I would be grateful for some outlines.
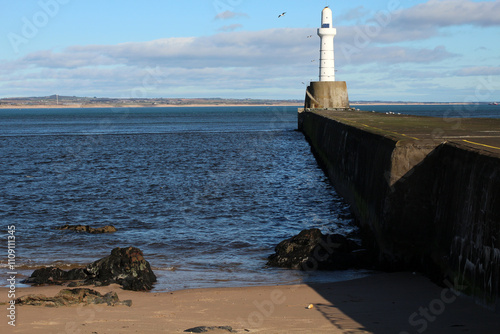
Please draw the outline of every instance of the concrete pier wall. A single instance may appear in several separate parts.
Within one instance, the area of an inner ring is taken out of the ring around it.
[[[500,285],[500,156],[452,142],[431,139],[421,140],[391,132],[372,131],[367,124],[355,125],[313,112],[300,112],[299,117],[299,128],[305,135],[319,161],[323,166],[336,190],[346,199],[360,225],[365,245],[373,250],[379,264],[386,269],[398,270],[405,269],[422,271],[439,284],[452,285],[455,289],[474,296],[477,301],[493,309],[498,309]]]
[[[333,108],[346,109],[350,108],[348,96],[347,86],[345,81],[317,81],[310,83],[306,90],[304,108]]]

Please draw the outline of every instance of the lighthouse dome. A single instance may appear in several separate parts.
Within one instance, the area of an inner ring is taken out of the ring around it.
[[[325,7],[322,11],[322,15],[321,26],[323,28],[331,28],[332,26],[332,12],[330,8],[329,7]]]

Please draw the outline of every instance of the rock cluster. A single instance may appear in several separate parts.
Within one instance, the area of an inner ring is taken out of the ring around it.
[[[116,293],[117,292],[110,292],[103,295],[97,291],[85,288],[78,288],[74,289],[63,289],[58,294],[53,297],[47,297],[44,295],[36,295],[32,294],[20,297],[15,300],[15,305],[29,305],[38,306],[55,307],[82,304],[86,305],[93,304],[106,304],[110,306],[121,305],[131,306],[132,302],[131,300],[120,301]]]
[[[364,260],[365,254],[355,242],[339,234],[322,234],[319,229],[302,230],[299,234],[281,242],[275,247],[275,254],[270,255],[268,259],[267,265],[277,267],[306,270],[342,270],[364,266]]]
[[[112,225],[107,225],[102,227],[96,228],[91,227],[88,225],[72,225],[66,224],[64,225],[55,229],[60,230],[68,230],[80,232],[84,232],[93,234],[110,233],[116,232],[118,230]]]
[[[152,289],[154,281],[156,283],[156,277],[151,268],[149,262],[144,259],[142,251],[135,247],[121,248],[118,247],[112,250],[110,255],[105,257],[90,264],[83,268],[78,268],[67,271],[53,267],[37,269],[32,273],[31,277],[23,282],[40,285],[41,284],[62,284],[68,281],[80,281],[78,282],[73,282],[72,286],[88,285],[93,284],[97,286],[115,283],[122,285],[123,289],[138,291],[147,291]]]

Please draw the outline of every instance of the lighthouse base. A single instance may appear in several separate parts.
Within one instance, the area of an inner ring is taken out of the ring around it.
[[[311,84],[307,87],[306,92],[304,108],[307,109],[311,108],[312,109],[318,108],[323,109],[350,109],[346,81],[318,81],[309,83]]]

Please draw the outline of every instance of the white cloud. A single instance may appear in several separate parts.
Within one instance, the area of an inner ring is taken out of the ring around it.
[[[40,67],[65,68],[74,68],[83,67],[91,65],[109,65],[116,64],[118,60],[112,59],[109,55],[97,53],[90,49],[88,50],[70,50],[73,48],[69,48],[65,52],[57,53],[47,50],[30,53],[21,60],[25,65]]]
[[[434,36],[437,34],[437,30],[432,27],[427,27],[420,29],[415,29],[403,30],[402,28],[390,25],[385,27],[375,24],[367,24],[365,25],[350,26],[344,27],[340,27],[337,29],[338,33],[338,41],[355,45],[361,45],[371,43],[389,44],[407,41],[424,40]]]
[[[42,51],[29,54],[20,60],[22,64],[38,67],[65,68],[124,64],[130,66],[166,66],[192,68],[215,67],[236,67],[283,65],[290,64],[310,59],[312,53],[316,52],[317,44],[305,37],[309,29],[272,29],[263,31],[251,32],[234,32],[222,33],[206,37],[178,38],[168,38],[145,42],[132,42],[114,45],[101,45],[79,46],[70,47],[60,52]],[[303,39],[303,43],[296,42]]]
[[[220,13],[216,15],[214,19],[219,20],[226,20],[241,17],[248,17],[248,15],[244,13],[238,13],[227,10],[225,11]]]
[[[103,95],[119,97],[143,86],[144,81],[148,82],[147,93],[151,96],[171,95],[181,90],[192,92],[192,97],[200,91],[210,91],[219,96],[224,92],[229,96],[235,96],[229,92],[272,89],[289,90],[310,75],[314,77],[317,72],[316,66],[310,64],[310,59],[317,57],[317,42],[305,37],[310,33],[310,29],[273,29],[264,31],[248,32],[228,32],[206,37],[180,38],[169,38],[143,42],[132,42],[113,45],[98,45],[74,46],[58,51],[50,50],[34,52],[16,61],[8,62],[0,62],[0,73],[2,77],[0,88],[6,95],[29,95],[38,94],[43,90],[74,95]],[[282,92],[283,97],[291,93]]]
[[[448,52],[444,46],[437,46],[433,49],[423,48],[416,48],[397,46],[386,46],[384,47],[368,45],[364,47],[357,47],[353,44],[341,43],[336,50],[336,57],[341,63],[352,64],[365,64],[370,63],[389,64],[412,63],[423,63],[427,64],[441,61],[458,56],[455,54]]]
[[[458,70],[455,74],[459,76],[481,76],[500,75],[500,67],[484,66],[480,66],[478,67],[469,67]]]
[[[367,17],[362,7],[355,8],[352,12],[346,13],[346,18],[353,18],[359,15],[363,16],[362,23],[350,26],[338,27],[338,35],[352,44],[357,41],[363,42],[368,39],[370,43],[381,43],[385,44],[421,40],[425,40],[437,36],[441,33],[440,28],[456,26],[471,25],[481,27],[500,26],[500,1],[489,2],[485,1],[479,2],[473,2],[469,0],[432,0],[412,7],[390,12],[386,10],[376,12]]]
[[[227,68],[232,67],[251,68],[296,66],[309,63],[319,56],[317,39],[306,38],[310,33],[310,29],[302,28],[289,29],[282,28],[259,31],[228,32],[206,37],[169,38],[143,42],[132,42],[114,45],[73,46],[59,52],[41,51],[29,54],[17,62],[18,67],[66,69],[105,66],[122,66],[143,68],[148,67],[195,68]],[[356,43],[356,30],[349,30],[337,40],[336,59],[341,63],[346,62],[358,64],[369,63],[426,63],[439,61],[456,56],[441,46],[431,49],[394,46],[387,47]]]
[[[396,20],[399,25],[410,25],[417,28],[429,25],[444,27],[458,25],[467,25],[467,24],[485,27],[488,26],[500,26],[500,1],[487,1],[475,2],[468,0],[429,0],[428,2],[406,9],[396,12],[397,19]]]
[[[357,7],[352,9],[340,15],[335,18],[335,22],[349,21],[354,20],[359,20],[363,18],[369,14],[370,12],[363,6],[359,6]]]

